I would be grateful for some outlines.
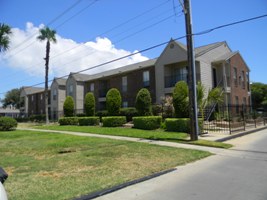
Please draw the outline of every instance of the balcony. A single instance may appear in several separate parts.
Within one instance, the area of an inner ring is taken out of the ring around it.
[[[177,82],[182,81],[188,82],[188,75],[186,74],[183,74],[179,75],[175,75],[169,76],[165,76],[165,88],[167,88],[174,87]]]

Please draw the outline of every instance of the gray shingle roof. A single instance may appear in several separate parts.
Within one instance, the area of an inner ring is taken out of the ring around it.
[[[25,91],[26,95],[28,95],[41,92],[44,91],[44,88],[36,87],[29,87],[25,86],[21,88]]]
[[[212,62],[219,62],[227,60],[239,52],[237,51],[233,52],[229,52],[219,57],[215,60]]]
[[[61,86],[65,86],[66,84],[67,79],[60,78],[56,78],[54,79],[57,83],[57,84]]]
[[[75,80],[78,81],[82,81],[80,82],[86,81],[90,79],[91,75],[78,73],[70,73]]]
[[[91,74],[90,80],[92,80],[107,76],[109,76],[121,73],[129,72],[140,68],[144,68],[155,65],[156,59],[157,58],[148,60],[133,64],[121,67],[114,69],[99,73],[92,75]]]
[[[218,42],[214,43],[202,46],[195,48],[195,56],[198,57],[206,53],[219,46],[225,43],[226,42]]]

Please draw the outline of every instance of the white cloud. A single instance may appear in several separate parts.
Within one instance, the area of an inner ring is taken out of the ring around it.
[[[72,72],[80,71],[81,70],[128,55],[137,51],[132,52],[122,49],[117,49],[108,38],[96,38],[96,41],[88,41],[84,43],[78,43],[70,39],[63,38],[59,35],[56,35],[57,40],[57,44],[51,44],[50,61],[49,68],[50,77],[66,75]],[[1,66],[4,66],[3,63],[10,68],[19,69],[24,71],[31,75],[40,77],[44,75],[44,62],[46,42],[39,42],[36,38],[39,32],[39,28],[43,28],[43,24],[36,28],[32,23],[27,22],[25,31],[17,28],[12,28],[12,32],[10,48],[6,53],[1,55],[0,60]],[[82,72],[90,74],[100,72],[130,64],[143,61],[149,59],[138,53],[132,56],[90,71]]]

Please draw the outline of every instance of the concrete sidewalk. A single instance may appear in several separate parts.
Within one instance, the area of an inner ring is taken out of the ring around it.
[[[119,140],[135,142],[147,143],[152,144],[163,146],[173,147],[178,148],[193,149],[205,151],[208,151],[212,153],[216,154],[226,149],[215,148],[211,147],[200,146],[198,145],[184,144],[180,143],[170,142],[161,141],[153,140],[138,138],[129,137],[119,136],[105,135],[89,133],[77,132],[67,131],[47,130],[40,129],[26,128],[18,128],[18,130],[25,130],[32,131],[45,132],[56,133],[73,135],[77,136],[90,137],[105,138]]]

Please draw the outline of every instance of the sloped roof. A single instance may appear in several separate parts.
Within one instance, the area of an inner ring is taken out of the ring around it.
[[[28,95],[41,92],[44,91],[44,88],[38,87],[29,87],[25,86],[21,88],[23,89],[21,90],[24,90],[26,95]]]
[[[225,61],[229,59],[233,56],[237,54],[238,53],[240,52],[236,51],[234,52],[229,52],[219,57],[215,60],[214,59],[213,63]]]
[[[58,83],[57,84],[61,86],[65,86],[66,84],[67,79],[59,78],[55,78],[54,81]]]
[[[198,57],[210,51],[219,46],[223,44],[225,44],[225,42],[217,42],[215,43],[214,43],[202,46],[195,48],[195,56]]]
[[[89,80],[91,76],[92,75],[77,73],[70,73],[71,76],[77,81],[83,82]]]
[[[90,75],[90,79],[88,80],[92,80],[97,79],[102,77],[111,76],[116,74],[123,73],[135,70],[141,68],[149,67],[154,65],[157,59],[155,58],[156,59],[152,59],[148,60],[133,64],[129,65],[128,65],[114,69],[99,73],[92,75]]]

